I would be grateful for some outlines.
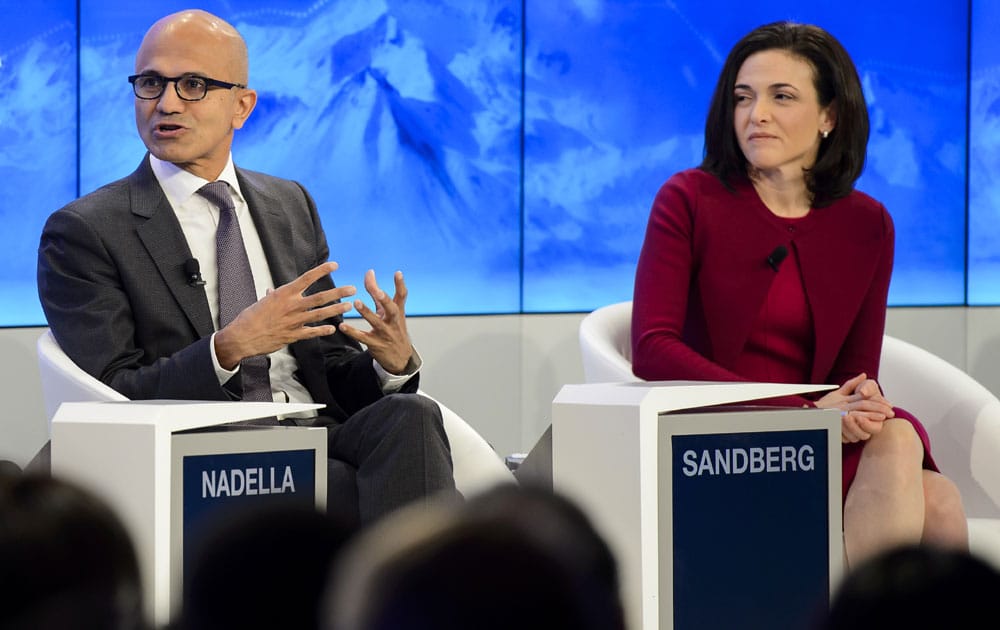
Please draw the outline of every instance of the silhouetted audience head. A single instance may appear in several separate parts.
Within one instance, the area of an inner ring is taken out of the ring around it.
[[[859,630],[891,628],[905,628],[909,630],[982,627],[983,620],[996,617],[996,600],[1000,593],[1000,573],[985,562],[968,553],[925,546],[905,546],[885,552],[864,563],[846,576],[835,596],[826,624],[821,626],[827,630]]]
[[[267,629],[283,628],[305,630],[318,628],[321,597],[332,560],[353,532],[353,528],[344,522],[301,503],[286,502],[266,507],[234,512],[210,526],[194,555],[194,560],[186,572],[181,620],[173,625],[184,630]]]
[[[327,626],[330,630],[369,630],[532,629],[614,630],[624,627],[616,565],[610,550],[584,514],[570,501],[549,491],[502,485],[459,506],[439,505],[437,510],[402,510],[365,533],[349,550],[336,568],[328,599]]]
[[[117,516],[107,505],[90,493],[68,482],[50,476],[2,474],[0,478],[0,627],[10,630],[128,630],[146,627],[142,602],[142,591],[137,558],[129,535]]]

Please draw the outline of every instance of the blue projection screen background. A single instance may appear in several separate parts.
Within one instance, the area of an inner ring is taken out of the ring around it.
[[[77,35],[76,2],[72,0],[21,2],[0,0],[0,131],[0,235],[0,326],[45,324],[38,300],[35,279],[38,240],[45,220],[52,211],[74,199],[78,192],[77,161]]]
[[[700,162],[704,113],[728,47],[752,27],[781,18],[821,24],[844,42],[860,69],[873,122],[867,169],[858,187],[885,202],[897,225],[897,259],[890,296],[892,305],[1000,304],[1000,243],[997,236],[1000,153],[1000,46],[987,30],[1000,19],[996,3],[838,2],[837,9],[787,0],[766,0],[749,11],[727,11],[700,2],[463,0],[244,0],[238,3],[211,0],[200,5],[230,21],[245,35],[251,52],[251,85],[259,92],[259,105],[233,147],[237,165],[296,179],[310,189],[320,208],[341,284],[358,284],[369,266],[386,282],[394,269],[404,270],[410,289],[409,313],[419,315],[584,311],[631,296],[633,271],[653,195],[669,174]],[[44,325],[34,282],[38,236],[47,215],[75,197],[132,171],[145,153],[135,130],[128,76],[143,32],[156,18],[189,5],[174,0],[148,5],[120,0],[0,1],[0,216],[0,326]]]
[[[673,173],[701,162],[705,112],[729,47],[756,25],[783,19],[820,24],[836,36],[851,53],[861,75],[872,121],[867,168],[857,187],[881,200],[893,215],[897,230],[896,262],[890,294],[891,304],[963,304],[965,288],[965,193],[967,36],[968,8],[964,3],[839,1],[836,12],[824,3],[770,0],[747,10],[721,11],[717,4],[692,2],[581,3],[572,11],[563,3],[528,3],[526,28],[525,213],[524,311],[583,311],[631,296],[634,270],[652,199],[661,184]],[[934,41],[934,46],[913,46],[918,41]]]
[[[409,314],[517,312],[520,288],[520,219],[518,186],[520,163],[520,63],[521,3],[508,0],[473,2],[283,2],[252,0],[238,3],[208,2],[201,7],[229,20],[248,40],[251,84],[258,92],[258,105],[248,124],[235,134],[234,161],[241,166],[295,179],[305,184],[320,208],[333,259],[341,263],[335,281],[360,286],[365,269],[374,268],[388,288],[393,270],[403,269],[410,289]],[[133,171],[145,153],[134,127],[133,97],[124,78],[133,72],[134,54],[147,27],[161,16],[186,7],[185,3],[167,3],[124,9],[105,1],[81,0],[81,111],[89,114],[81,123],[81,193]]]
[[[996,27],[1000,22],[1000,3],[985,1],[973,3],[972,14],[973,29],[971,55],[970,100],[969,223],[968,303],[974,305],[1000,305],[1000,40],[996,35]]]

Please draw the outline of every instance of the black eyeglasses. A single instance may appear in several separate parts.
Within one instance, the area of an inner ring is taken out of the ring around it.
[[[128,81],[132,86],[136,97],[146,100],[151,100],[160,98],[164,92],[168,83],[173,82],[179,98],[186,101],[198,101],[204,99],[210,88],[246,88],[244,84],[230,83],[193,74],[184,74],[177,77],[165,77],[155,74],[139,74],[129,76]]]

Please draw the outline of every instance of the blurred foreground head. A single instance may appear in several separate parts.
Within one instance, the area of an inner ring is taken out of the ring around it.
[[[312,506],[294,502],[279,502],[268,506],[228,512],[210,525],[204,538],[198,546],[192,566],[186,568],[182,615],[174,630],[268,630],[281,628],[308,630],[318,628],[320,603],[331,562],[341,547],[354,531],[352,526],[331,515],[320,513]]]
[[[130,538],[116,514],[98,498],[70,483],[54,477],[30,474],[0,477],[0,627],[7,629],[57,630],[127,630],[145,627],[142,603],[142,592],[136,555]]]
[[[1000,573],[990,565],[966,552],[923,546],[902,546],[874,557],[847,575],[835,596],[825,630],[863,630],[895,627],[916,630],[939,628],[964,628],[985,627],[982,621],[996,616],[996,597],[1000,592]]]
[[[586,516],[571,502],[548,491],[503,485],[462,505],[441,505],[436,509],[404,510],[375,526],[350,547],[336,568],[327,598],[326,627],[332,630],[420,630],[537,628],[551,630],[619,629],[624,627],[615,559]]]

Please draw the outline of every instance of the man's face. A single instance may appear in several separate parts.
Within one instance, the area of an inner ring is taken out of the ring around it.
[[[160,98],[149,100],[135,98],[135,114],[138,131],[148,150],[155,156],[211,181],[217,177],[227,162],[234,130],[242,127],[257,100],[253,90],[238,88],[209,90],[203,100],[186,102],[178,96],[174,82],[169,82]],[[241,73],[237,47],[231,37],[221,34],[202,20],[194,19],[158,24],[147,34],[136,56],[135,74],[155,74],[166,77],[175,77],[188,73],[232,83],[246,83],[245,64]]]

